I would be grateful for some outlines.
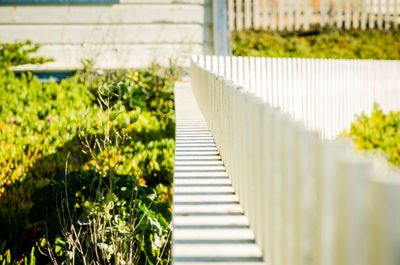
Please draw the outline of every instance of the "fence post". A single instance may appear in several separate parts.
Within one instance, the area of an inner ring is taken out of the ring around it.
[[[373,169],[372,164],[360,157],[354,155],[350,157],[343,157],[343,160],[337,164],[337,184],[335,188],[337,195],[337,199],[335,205],[335,229],[338,233],[335,234],[335,241],[333,251],[334,264],[349,265],[366,265],[366,246],[367,232],[366,222],[367,218],[366,205],[368,181],[372,176]]]
[[[230,34],[228,16],[228,8],[226,0],[212,0],[213,20],[213,30],[214,54],[216,55],[227,56],[231,55],[230,38],[231,40]]]
[[[316,198],[314,203],[315,215],[314,213],[313,246],[313,264],[317,265],[321,264],[328,265],[337,265],[333,263],[333,251],[334,234],[341,232],[335,230],[334,222],[333,221],[335,217],[335,205],[338,195],[335,191],[335,187],[337,178],[335,171],[336,166],[340,159],[352,148],[348,141],[341,140],[339,141],[318,143],[316,147],[316,165],[315,184]]]
[[[284,131],[282,134],[284,139],[282,148],[283,152],[283,156],[282,158],[283,162],[282,189],[282,195],[283,209],[282,214],[283,232],[282,236],[283,240],[282,249],[282,264],[292,265],[296,265],[295,256],[295,203],[296,199],[295,194],[296,176],[295,168],[296,164],[295,157],[296,159],[295,152],[296,145],[295,141],[297,130],[296,123],[286,115]]]
[[[388,179],[373,179],[369,182],[370,198],[370,205],[368,210],[369,222],[368,232],[370,232],[368,240],[368,247],[367,252],[369,255],[369,261],[368,265],[382,264],[387,265],[398,265],[400,260],[400,232],[399,228],[400,212],[400,175],[399,171],[389,173]]]
[[[296,176],[294,197],[295,195],[295,226],[295,265],[306,265],[310,264],[312,259],[311,255],[312,251],[312,232],[313,226],[312,209],[313,211],[312,205],[315,199],[315,185],[314,181],[315,167],[314,163],[316,158],[315,150],[315,146],[318,140],[318,136],[304,128],[302,124],[298,124],[298,128],[295,143]]]
[[[272,188],[272,160],[273,152],[272,148],[273,142],[273,111],[269,103],[263,105],[262,114],[261,131],[263,136],[260,143],[262,152],[261,157],[263,167],[262,170],[262,182],[260,185],[264,191],[262,195],[263,196],[262,200],[264,207],[262,213],[262,217],[264,225],[262,233],[263,237],[263,253],[264,259],[268,264],[272,264],[273,241],[272,232]]]
[[[282,187],[282,146],[283,138],[282,131],[283,127],[284,117],[283,113],[276,109],[273,113],[274,117],[273,122],[273,145],[272,143],[273,152],[271,157],[272,161],[272,187],[272,213],[271,215],[273,227],[272,231],[273,237],[272,243],[274,246],[273,254],[271,264],[282,264],[282,237],[283,233],[282,220],[282,193],[281,195]]]

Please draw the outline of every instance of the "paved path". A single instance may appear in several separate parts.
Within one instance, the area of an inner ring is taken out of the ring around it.
[[[251,264],[266,265],[262,262],[261,249],[255,244],[253,232],[249,228],[247,217],[243,215],[243,209],[239,204],[214,142],[213,138],[195,100],[189,83],[179,82],[175,86],[176,130],[175,169],[174,180],[173,221],[174,229],[173,234],[172,257],[174,265],[189,265],[214,264],[219,265],[234,264],[238,265]]]

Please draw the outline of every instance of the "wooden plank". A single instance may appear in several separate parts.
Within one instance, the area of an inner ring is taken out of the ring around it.
[[[166,24],[162,25],[73,25],[69,26],[55,25],[0,25],[0,42],[10,42],[21,41],[29,39],[38,44],[132,44],[152,44],[156,43],[165,44],[180,43],[185,44],[196,43],[211,42],[211,33],[208,27],[204,27],[201,25],[181,25]]]
[[[244,28],[247,29],[251,29],[252,27],[252,18],[251,1],[253,0],[244,0]]]
[[[345,0],[345,29],[350,29],[351,27],[351,5],[350,0]]]
[[[130,5],[120,4],[111,6],[107,5],[62,5],[50,4],[48,5],[36,5],[0,6],[0,24],[27,24],[31,25],[36,24],[49,24],[53,25],[58,24],[66,25],[81,24],[140,24],[154,23],[163,24],[168,23],[191,24],[212,24],[211,10],[210,6],[192,5]]]
[[[370,262],[367,264],[374,264],[397,265],[399,261],[400,231],[398,228],[398,223],[400,210],[399,197],[400,191],[399,172],[393,170],[389,175],[387,179],[374,179],[369,181],[369,188],[371,191],[371,204],[368,210],[369,224],[368,231],[370,235],[368,243],[369,255]]]
[[[260,27],[260,4],[259,0],[253,0],[252,6],[253,8],[252,12],[253,14],[253,28],[255,29],[259,29]]]
[[[261,27],[263,30],[267,30],[268,28],[268,13],[267,4],[267,0],[262,0],[261,13],[262,14]]]
[[[398,1],[394,0],[394,4],[393,17],[394,29],[396,29],[397,31],[399,24],[399,20],[398,5],[399,5]]]
[[[387,30],[389,29],[391,25],[390,26],[391,18],[390,1],[391,0],[385,0],[385,29]]]
[[[375,14],[374,10],[373,3],[374,0],[368,0],[368,10],[369,18],[368,27],[369,29],[373,29],[375,26]]]
[[[334,214],[335,218],[335,230],[340,232],[335,234],[333,250],[333,264],[352,264],[356,265],[367,264],[368,253],[366,251],[366,243],[367,235],[370,231],[367,230],[367,214],[368,190],[368,179],[373,178],[373,165],[366,160],[355,157],[350,158],[348,157],[337,163],[337,183],[335,186],[335,192],[338,194],[336,203],[337,203]]]
[[[215,55],[226,56],[231,55],[230,39],[230,35],[228,17],[228,9],[226,0],[215,0],[212,2],[213,26],[213,46]]]
[[[366,0],[361,0],[361,29],[364,30],[366,29],[367,15],[367,9],[366,11],[367,6],[366,4]]]
[[[234,0],[228,0],[228,9],[229,25],[229,30],[231,31],[235,29],[235,15],[234,4]]]
[[[384,0],[378,0],[377,3],[378,4],[377,11],[378,12],[377,17],[377,25],[378,29],[382,29],[383,27],[383,16],[382,3],[383,5],[382,1]]]
[[[284,21],[284,15],[286,7],[285,2],[285,0],[278,0],[278,28],[279,30],[283,30],[285,26]]]
[[[28,70],[37,70],[46,71],[54,69],[61,70],[70,67],[74,68],[81,65],[80,62],[82,58],[94,59],[97,67],[107,69],[118,69],[128,67],[142,68],[148,66],[152,62],[157,62],[168,67],[170,59],[179,65],[188,65],[191,53],[198,54],[211,53],[211,48],[207,45],[199,45],[171,44],[162,45],[152,44],[122,45],[115,45],[43,45],[37,54],[38,55],[54,58],[56,62],[42,65],[37,65],[19,66]],[[199,141],[209,140],[208,139],[195,139]],[[191,138],[187,140],[193,141]]]
[[[329,0],[329,5],[328,18],[328,22],[329,26],[334,26],[335,21],[334,20],[335,15],[334,12],[334,0]]]
[[[202,229],[202,234],[197,231],[189,229],[180,229],[174,232],[174,238],[179,240],[182,239],[190,239],[194,238],[203,239],[212,239],[235,240],[254,240],[254,235],[250,230],[246,229],[234,229]],[[211,206],[214,207],[216,206]]]
[[[45,3],[43,4],[50,3],[59,3],[63,4],[68,3],[89,4],[93,4],[104,3],[109,4],[113,3],[117,3],[120,1],[116,0],[2,0],[1,3],[5,3],[20,4],[40,4]]]
[[[243,17],[244,19],[243,13],[243,9],[242,0],[235,0],[236,2],[236,29],[237,31],[241,31],[243,28]]]
[[[308,30],[310,26],[311,6],[310,8],[310,5],[309,0],[303,0],[303,29]]]
[[[120,0],[120,3],[135,4],[144,4],[142,3],[151,4],[169,4],[167,5],[174,4],[188,4],[186,5],[200,4],[202,5],[209,4],[213,1],[211,0]]]
[[[297,0],[295,2],[295,30],[299,30],[301,27],[301,7],[300,2],[301,1]]]
[[[337,0],[337,5],[336,10],[337,8],[337,12],[336,17],[337,15],[336,25],[338,28],[342,28],[343,26],[343,13],[342,4],[342,0]]]
[[[276,30],[276,9],[275,2],[277,1],[273,0],[270,0],[270,4],[271,10],[270,8],[271,16],[270,14],[271,28],[272,30]]]
[[[294,13],[293,8],[295,4],[294,5],[294,0],[287,0],[287,21],[286,28],[291,31],[292,30],[294,25],[293,20]]]
[[[353,13],[352,11],[353,15],[352,13],[353,18],[352,27],[356,29],[359,27],[359,13],[358,0],[354,0],[353,3]]]

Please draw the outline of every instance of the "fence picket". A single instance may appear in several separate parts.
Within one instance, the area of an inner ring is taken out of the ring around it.
[[[245,26],[244,24],[245,29],[251,29],[252,27],[252,11],[251,9],[252,3],[251,1],[253,0],[244,0],[244,20]]]
[[[253,26],[254,29],[260,29],[260,11],[259,0],[253,0],[252,6],[252,10]]]
[[[320,24],[322,27],[325,26],[325,2],[324,0],[320,0]]]
[[[364,30],[366,29],[367,12],[366,9],[366,0],[361,0],[361,29]]]
[[[276,30],[277,26],[276,21],[277,18],[276,13],[276,8],[275,6],[276,0],[270,0],[271,14],[270,12],[271,24],[271,28],[272,30]]]
[[[300,29],[301,27],[301,8],[300,1],[296,0],[295,3],[295,26],[294,28],[296,31]]]
[[[350,0],[345,0],[345,29],[350,29],[351,27],[351,12],[350,8],[351,10]]]
[[[235,15],[236,21],[236,30],[241,31],[243,28],[243,11],[242,0],[235,0],[236,6],[235,13],[236,11],[236,17]]]
[[[279,30],[283,30],[285,28],[284,19],[285,6],[284,3],[285,0],[279,0],[277,1],[278,5],[277,7],[278,13],[278,28]]]
[[[368,28],[371,29],[375,28],[375,15],[374,11],[373,2],[375,0],[367,0],[368,2],[368,14],[369,14],[368,16],[369,20],[368,24]]]
[[[367,229],[365,220],[367,215],[366,208],[366,201],[368,180],[371,176],[372,168],[372,163],[353,156],[338,163],[338,167],[337,176],[338,182],[335,190],[339,196],[336,202],[336,220],[335,224],[337,225],[336,231],[342,231],[335,234],[334,257],[334,264],[353,265],[358,265],[365,264],[366,260],[366,239]]]
[[[387,31],[390,27],[391,18],[390,7],[390,0],[385,0],[385,23],[384,27]]]
[[[371,192],[370,198],[371,197],[375,199],[371,200],[371,205],[368,212],[369,217],[371,220],[368,231],[371,231],[368,240],[369,243],[367,251],[369,254],[369,260],[368,265],[378,264],[393,265],[399,264],[398,251],[400,244],[400,235],[397,223],[399,219],[400,208],[398,203],[400,191],[399,172],[393,172],[389,175],[387,180],[381,179],[374,179],[370,181],[369,185]]]
[[[398,7],[399,3],[398,0],[394,0],[393,6],[394,4],[393,13],[393,21],[394,29],[396,30],[398,29],[399,21]]]
[[[312,14],[309,2],[308,0],[304,0],[303,3],[304,4],[303,9],[303,19],[304,21],[303,26],[304,30],[309,30],[310,24],[310,17]]]
[[[353,0],[353,4],[352,17],[353,18],[352,27],[356,29],[359,28],[359,11],[358,0]]]
[[[378,4],[377,11],[378,11],[377,18],[377,25],[378,29],[382,29],[383,27],[383,22],[382,5],[382,0],[378,0]]]
[[[342,0],[336,0],[337,2],[337,16],[336,25],[338,28],[342,28],[343,26],[343,13],[342,4]]]
[[[281,148],[283,141],[282,129],[283,125],[282,125],[284,117],[282,113],[277,111],[272,114],[274,114],[273,135],[273,145],[272,147],[273,151],[271,159],[272,159],[272,185],[273,189],[272,202],[272,213],[271,217],[273,218],[272,225],[272,231],[274,250],[271,262],[273,264],[282,264],[281,260],[282,258],[281,250],[282,242],[282,218],[281,195],[281,187],[282,171],[281,173],[282,165],[282,150]]]
[[[229,27],[230,29],[234,29],[235,27],[234,22],[235,24],[235,15],[234,4],[234,0],[228,0],[228,11]]]

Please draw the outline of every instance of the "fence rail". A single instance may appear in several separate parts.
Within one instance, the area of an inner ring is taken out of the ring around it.
[[[192,58],[191,69],[192,86],[198,103],[209,126],[229,176],[250,223],[251,228],[255,231],[256,240],[262,249],[265,262],[272,265],[378,265],[396,265],[400,263],[400,234],[397,223],[400,217],[400,172],[385,171],[385,164],[369,157],[365,157],[353,151],[346,141],[321,141],[316,134],[272,104],[257,92],[255,83],[246,89],[233,80],[237,74],[226,68],[205,67],[210,57]],[[225,77],[220,75],[224,71]]]
[[[347,29],[354,28],[376,28],[381,29],[398,28],[399,22],[400,0],[229,0],[229,25],[232,30],[254,29],[289,30],[309,29],[310,24],[318,24],[322,26],[329,25]]]

